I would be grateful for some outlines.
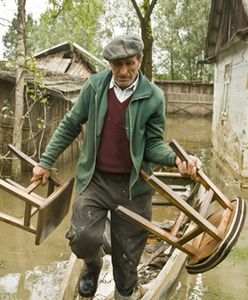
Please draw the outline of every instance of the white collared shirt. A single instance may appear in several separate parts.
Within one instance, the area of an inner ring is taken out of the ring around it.
[[[123,90],[115,83],[114,78],[113,76],[110,83],[109,89],[114,88],[115,94],[118,100],[122,103],[130,97],[133,93],[137,87],[138,86],[139,78],[139,73],[136,79],[130,86]]]

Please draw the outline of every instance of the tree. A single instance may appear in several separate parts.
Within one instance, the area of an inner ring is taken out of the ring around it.
[[[17,60],[16,82],[15,95],[15,114],[13,134],[13,144],[19,149],[21,149],[22,139],[23,111],[24,113],[24,97],[25,75],[26,56],[25,37],[25,8],[26,0],[18,0],[17,33],[17,48],[16,52]],[[20,160],[13,160],[12,165],[12,174],[16,180],[20,179],[21,175],[21,164]]]
[[[32,55],[35,53],[63,42],[75,42],[81,45],[89,51],[94,51],[95,54],[100,53],[101,50],[100,39],[96,37],[101,25],[98,20],[104,12],[103,0],[94,0],[90,1],[81,0],[77,1],[73,0],[55,1],[50,0],[50,5],[38,21],[33,20],[32,15],[29,14],[26,19],[26,50],[28,55]],[[8,59],[15,60],[16,56],[15,49],[16,49],[17,23],[17,19],[15,16],[8,30],[3,39],[5,47],[4,57]]]
[[[152,30],[151,19],[151,15],[155,6],[157,2],[157,0],[152,0],[150,4],[150,0],[143,0],[143,6],[139,7],[136,0],[131,0],[140,22],[142,39],[144,43],[144,55],[141,69],[151,81],[152,77],[152,65],[153,67],[152,58],[153,37]],[[143,10],[143,15],[142,13]]]
[[[205,42],[210,5],[210,0],[135,0],[125,1],[103,0],[50,0],[50,5],[39,21],[28,29],[29,22],[27,17],[27,32],[30,37],[27,41],[31,40],[33,44],[26,49],[32,49],[36,52],[63,42],[76,42],[100,58],[102,54],[102,47],[113,37],[122,33],[128,33],[141,34],[145,47],[142,71],[150,78],[206,81],[211,80],[213,72],[211,66],[205,66],[196,64],[203,54]],[[10,37],[8,41],[13,43],[15,39]]]
[[[99,19],[103,12],[103,0],[80,0],[76,1],[70,0],[49,0],[51,5],[41,17],[36,33],[34,33],[33,38],[36,42],[36,52],[53,46],[59,43],[66,42],[75,42],[81,45],[89,51],[93,51],[96,55],[100,48],[99,40],[96,37],[96,33],[100,28]]]
[[[210,81],[213,75],[212,69],[209,65],[204,67],[198,63],[204,53],[206,33],[207,35],[208,20],[210,8],[210,1],[206,0],[166,0],[168,1],[158,3],[158,8],[155,21],[156,26],[154,31],[155,33],[155,50],[156,70],[157,76],[163,79],[199,81]]]
[[[5,45],[4,58],[8,60],[12,61],[16,60],[17,40],[17,28],[18,24],[17,15],[15,15],[11,22],[10,26],[9,26],[7,31],[3,37],[3,44]],[[36,49],[34,40],[33,39],[34,33],[37,32],[37,23],[33,18],[31,14],[28,14],[26,18],[25,24],[26,40],[26,49],[27,55],[31,55]]]

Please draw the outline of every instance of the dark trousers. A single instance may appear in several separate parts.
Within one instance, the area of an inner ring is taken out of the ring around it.
[[[103,237],[107,213],[110,209],[111,213],[111,240],[112,254],[113,274],[117,290],[124,296],[131,293],[137,282],[137,267],[148,236],[147,232],[129,221],[126,221],[115,212],[116,206],[121,205],[129,209],[150,220],[152,209],[151,199],[152,195],[151,191],[129,200],[129,176],[96,171],[89,185],[84,192],[76,197],[73,208],[71,227],[66,236],[70,241],[70,247],[77,257],[84,259],[86,263],[95,259],[98,255],[103,242]]]

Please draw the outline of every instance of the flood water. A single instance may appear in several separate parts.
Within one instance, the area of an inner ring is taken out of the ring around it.
[[[0,221],[0,300],[55,300],[58,292],[60,283],[63,276],[70,253],[68,245],[64,235],[69,225],[70,213],[60,226],[39,246],[34,246],[34,235]],[[222,263],[210,271],[199,275],[189,275],[184,269],[169,295],[162,299],[195,300],[227,300],[236,299],[240,300],[247,299],[248,291],[248,222],[246,218],[246,223],[237,244],[234,249]],[[236,179],[221,166],[211,153],[211,119],[197,118],[168,118],[167,123],[167,133],[165,138],[169,142],[173,137],[185,148],[197,154],[204,162],[204,171],[229,199],[238,196],[242,196],[248,200],[248,190],[241,190]],[[23,208],[18,201],[0,190],[0,211],[18,214],[20,215]],[[63,178],[69,177],[75,169],[75,164],[69,164],[60,171],[59,175]]]

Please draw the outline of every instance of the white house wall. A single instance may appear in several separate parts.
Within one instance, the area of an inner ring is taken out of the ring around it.
[[[248,178],[248,42],[241,41],[219,54],[215,68],[214,97],[213,122],[213,150],[220,158],[228,163],[240,176]]]

